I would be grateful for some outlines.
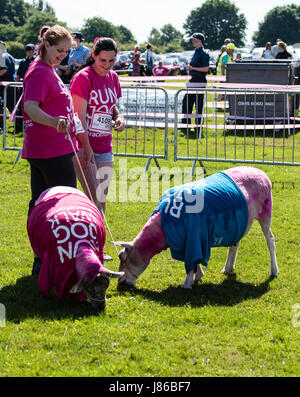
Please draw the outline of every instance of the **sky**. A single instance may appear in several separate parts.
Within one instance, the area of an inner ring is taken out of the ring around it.
[[[139,44],[146,41],[153,26],[159,29],[164,25],[170,23],[178,30],[184,33],[183,25],[191,11],[196,8],[201,7],[205,0],[166,0],[108,0],[104,1],[94,0],[44,0],[54,8],[56,15],[58,19],[67,23],[69,27],[73,29],[82,27],[85,19],[91,18],[96,16],[101,17],[115,25],[123,25],[130,29]],[[253,34],[258,28],[258,23],[262,21],[269,10],[277,6],[282,6],[298,2],[295,0],[231,0],[245,16],[248,22],[247,35],[247,43],[251,45],[251,38]]]

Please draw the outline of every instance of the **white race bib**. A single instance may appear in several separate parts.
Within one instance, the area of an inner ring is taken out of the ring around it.
[[[108,135],[112,133],[112,115],[107,113],[99,112],[95,112],[93,115],[92,121],[89,129],[92,131],[99,133],[102,135]]]

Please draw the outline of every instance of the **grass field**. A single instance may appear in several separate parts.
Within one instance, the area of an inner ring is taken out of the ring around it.
[[[220,274],[228,251],[224,248],[214,249],[202,283],[187,291],[180,288],[185,276],[184,264],[172,259],[168,250],[157,255],[133,289],[118,289],[116,280],[112,280],[107,295],[107,307],[104,313],[95,313],[88,305],[69,301],[59,302],[55,296],[50,299],[44,298],[38,289],[36,277],[31,276],[32,254],[26,232],[26,217],[30,191],[30,177],[28,163],[22,159],[14,166],[16,152],[1,150],[0,155],[0,302],[6,309],[5,324],[0,329],[0,376],[77,376],[106,377],[131,376],[252,377],[295,377],[300,375],[300,325],[299,321],[300,305],[300,220],[300,176],[298,167],[259,165],[268,175],[273,183],[273,198],[274,202],[272,230],[275,235],[279,270],[279,278],[269,279],[269,253],[259,226],[256,222],[241,243],[235,273],[229,277]],[[151,199],[151,171],[158,172],[153,163],[140,185],[146,187],[148,200],[121,202],[117,200],[108,202],[106,215],[115,240],[131,240],[137,235],[156,205]],[[139,176],[130,175],[130,170],[145,167],[146,159],[126,159],[128,190],[132,189]],[[191,162],[172,162],[172,148],[169,161],[159,160],[161,167],[182,169],[191,166]],[[208,175],[234,164],[205,162]],[[119,266],[113,246],[107,242],[107,252],[115,258],[106,265],[115,271]],[[117,198],[119,190],[120,158],[115,157],[115,165]],[[186,145],[186,138],[180,135],[180,145]],[[151,136],[145,136],[151,143]],[[161,136],[160,148],[164,141]]]

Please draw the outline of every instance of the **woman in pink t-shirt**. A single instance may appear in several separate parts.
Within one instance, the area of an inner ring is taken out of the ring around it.
[[[65,139],[65,134],[68,127],[75,149],[78,149],[75,135],[74,118],[74,110],[70,93],[53,68],[59,64],[68,52],[72,44],[72,37],[69,31],[59,25],[55,25],[47,30],[39,48],[39,56],[30,66],[24,77],[24,91],[22,101],[22,109],[25,131],[22,152],[22,157],[29,161],[31,169],[31,185],[32,195],[29,210],[33,207],[35,201],[46,188],[60,185],[76,187],[76,175],[72,159],[74,154],[71,143]],[[88,147],[88,140],[84,133],[76,136],[82,141],[82,146]]]
[[[116,105],[117,100],[122,96],[118,75],[112,69],[116,60],[116,56],[118,51],[116,43],[113,39],[104,37],[95,39],[91,55],[78,73],[71,79],[70,89],[72,96],[75,110],[83,126],[84,130],[88,132],[89,142],[94,154],[94,163],[86,166],[85,152],[79,149],[79,156],[85,176],[87,182],[94,201],[99,209],[105,210],[106,198],[112,174],[113,164],[112,131],[112,121],[114,121],[116,131],[122,131],[125,127],[125,122],[122,116],[120,115]],[[76,173],[87,195],[88,191],[82,176],[81,171],[75,161]]]
[[[53,68],[58,65],[67,54],[72,44],[72,37],[69,31],[58,25],[54,25],[46,30],[39,48],[39,57],[31,63],[27,72],[24,77],[24,91],[22,101],[22,110],[25,129],[25,135],[23,143],[22,157],[29,161],[31,173],[31,200],[29,204],[29,213],[33,207],[36,200],[45,189],[59,185],[76,187],[76,175],[72,158],[74,154],[71,143],[65,139],[65,134],[68,127],[75,149],[78,149],[75,135],[74,118],[74,110],[70,93]],[[86,134],[76,135],[87,153],[90,150]]]

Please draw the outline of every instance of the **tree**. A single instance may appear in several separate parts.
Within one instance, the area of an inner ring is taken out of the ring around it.
[[[26,21],[29,14],[30,5],[26,3],[22,0],[0,0],[0,7],[1,11],[0,16],[0,24],[11,24],[18,27],[24,25]]]
[[[264,19],[259,25],[258,31],[255,32],[252,38],[255,45],[258,46],[265,46],[266,42],[270,41],[275,44],[277,38],[279,38],[288,44],[293,44],[300,41],[300,6],[293,4],[285,6],[276,7],[271,10],[266,14]]]
[[[154,45],[158,47],[163,47],[162,50],[167,47],[170,48],[176,48],[180,50],[178,51],[182,50],[181,43],[181,42],[183,38],[183,34],[170,24],[165,24],[159,31],[158,29],[153,27],[148,38],[149,42]]]
[[[11,54],[14,58],[21,59],[25,56],[24,47],[24,46],[22,43],[13,41],[8,41],[6,42],[7,52]]]
[[[132,43],[136,40],[135,39],[131,31],[126,27],[122,25],[121,25],[117,27],[117,28],[119,32],[120,40],[120,42],[124,44],[128,43]]]
[[[30,43],[35,43],[38,41],[38,37],[41,27],[45,25],[52,26],[56,24],[59,24],[66,27],[66,24],[62,22],[58,21],[55,15],[43,13],[36,10],[27,20],[27,22],[25,23],[21,33],[17,38],[17,40],[25,44]]]
[[[7,24],[0,24],[0,40],[4,41],[5,42],[10,41],[14,41],[20,35],[22,31],[22,27],[17,27],[11,23]]]
[[[153,27],[148,38],[149,43],[154,44],[152,45],[160,46],[161,44],[161,33],[158,29]]]
[[[32,3],[32,7],[37,10],[43,13],[51,14],[54,16],[55,16],[55,12],[53,8],[47,2],[43,3],[45,2],[42,0],[33,0]]]
[[[96,37],[110,37],[120,41],[121,35],[118,29],[111,23],[107,21],[100,17],[95,17],[84,20],[84,24],[81,30],[84,38],[87,42],[93,42]]]
[[[244,14],[239,14],[239,9],[232,3],[228,0],[208,0],[200,7],[192,10],[185,23],[184,28],[188,37],[191,37],[193,33],[201,31],[206,37],[204,45],[208,48],[213,49],[219,49],[222,45],[228,36],[234,42],[236,46],[244,46],[245,31],[247,26],[247,21]],[[191,44],[189,42],[189,48],[191,48]]]
[[[32,4],[25,3],[23,0],[0,0],[0,6],[1,10],[0,19],[0,39],[6,41],[18,41],[24,44],[37,42],[39,30],[44,25],[49,25],[51,26],[58,23],[66,27],[66,24],[57,20],[54,9],[46,2],[42,0],[33,1]]]
[[[179,42],[182,40],[183,36],[183,34],[170,24],[166,24],[160,29],[161,31],[161,43],[162,45],[166,45],[175,41],[175,42]]]

